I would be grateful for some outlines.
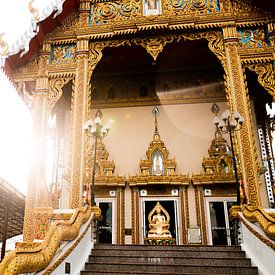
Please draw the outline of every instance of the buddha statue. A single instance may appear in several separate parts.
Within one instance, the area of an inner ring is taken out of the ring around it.
[[[148,233],[148,238],[156,237],[165,238],[172,238],[172,236],[169,230],[169,225],[170,217],[168,213],[162,206],[158,201],[156,205],[148,215],[149,227],[150,229]]]

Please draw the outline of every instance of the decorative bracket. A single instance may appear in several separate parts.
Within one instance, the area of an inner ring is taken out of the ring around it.
[[[255,64],[247,65],[248,68],[252,71],[256,72],[258,76],[258,80],[261,85],[267,90],[272,97],[274,97],[275,95],[275,86],[274,69],[272,63],[264,63],[259,64]]]

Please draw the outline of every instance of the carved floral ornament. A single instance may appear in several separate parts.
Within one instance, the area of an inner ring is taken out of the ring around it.
[[[144,16],[155,16],[178,15],[183,15],[188,14],[199,15],[215,13],[220,13],[220,5],[219,0],[199,0],[195,1],[189,0],[141,0],[121,1],[111,2],[96,3],[92,4],[91,9],[89,21],[89,25],[92,26],[104,25],[120,21],[137,19],[138,20]]]
[[[60,98],[62,95],[62,89],[70,80],[74,80],[74,77],[68,77],[64,78],[58,78],[50,79],[50,83],[49,84],[50,88],[49,93],[49,102],[48,104],[50,111],[56,103]]]
[[[117,47],[125,45],[129,45],[133,44],[140,45],[145,48],[148,53],[156,60],[159,53],[161,53],[167,44],[175,41],[179,42],[181,40],[195,40],[204,39],[208,40],[208,46],[211,51],[215,54],[220,61],[224,64],[225,57],[222,32],[218,31],[211,31],[209,32],[187,33],[186,34],[172,35],[153,37],[141,39],[139,38],[128,40],[113,40],[107,41],[93,42],[90,44],[89,57],[89,70],[92,72],[102,57],[102,52],[105,47]],[[87,78],[90,79],[91,75]]]

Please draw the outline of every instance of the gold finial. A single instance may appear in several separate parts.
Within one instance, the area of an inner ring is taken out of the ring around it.
[[[154,113],[155,119],[155,123],[153,124],[155,124],[154,139],[157,139],[155,138],[159,139],[158,125],[157,116],[159,114],[159,110],[157,106],[154,106],[154,107],[152,111],[153,115]]]
[[[31,0],[28,5],[29,10],[32,15],[32,20],[35,21],[39,21],[39,13],[38,9],[34,8],[32,5],[35,0]]]
[[[9,46],[8,45],[3,39],[4,33],[1,33],[0,36],[0,49],[3,49],[1,50],[0,51],[0,56],[2,56],[3,57],[8,55],[8,50]]]

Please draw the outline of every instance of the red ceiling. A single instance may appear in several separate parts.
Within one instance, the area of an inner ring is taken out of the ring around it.
[[[78,10],[80,0],[66,0],[63,5],[63,10],[61,14],[54,18],[54,12],[48,17],[43,21],[39,22],[39,32],[31,40],[29,46],[29,51],[24,55],[20,59],[20,55],[22,52],[22,50],[15,54],[7,58],[5,63],[4,70],[8,76],[12,76],[12,72],[16,67],[20,67],[25,64],[35,56],[37,55],[43,44],[44,39],[46,34],[52,32],[56,27],[60,26],[63,21],[76,10]]]

